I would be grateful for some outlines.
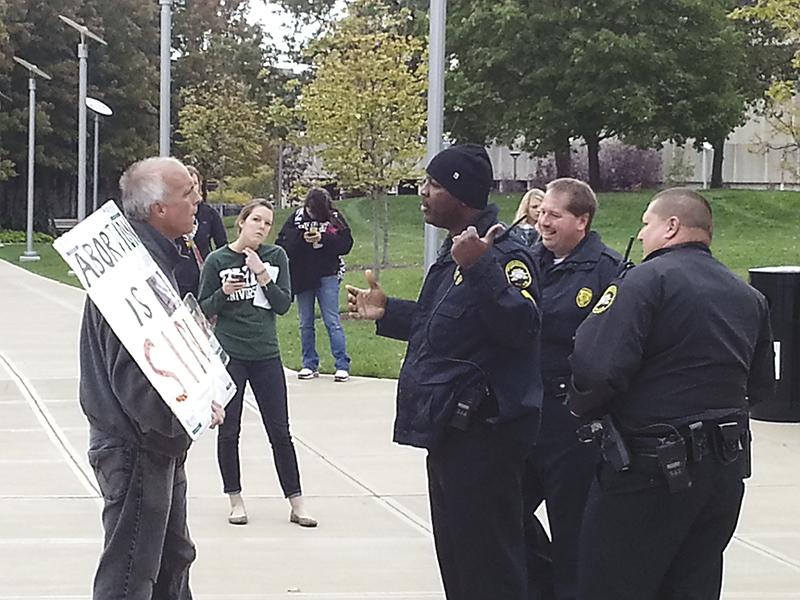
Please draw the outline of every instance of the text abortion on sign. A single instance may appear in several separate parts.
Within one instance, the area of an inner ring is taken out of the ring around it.
[[[54,246],[78,277],[89,296],[132,357],[192,438],[196,439],[211,423],[211,402],[215,401],[224,406],[234,394],[235,387],[225,368],[218,343],[199,310],[184,303],[142,243],[135,230],[112,202],[108,202],[78,225],[55,241]]]

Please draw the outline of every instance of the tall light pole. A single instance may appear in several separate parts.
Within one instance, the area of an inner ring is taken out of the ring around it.
[[[87,89],[87,70],[88,48],[86,41],[86,36],[106,46],[107,44],[104,40],[92,32],[85,26],[63,15],[59,15],[59,19],[80,33],[80,41],[77,48],[79,62],[79,88],[78,111],[78,180],[77,217],[78,221],[82,221],[86,215],[86,147],[87,125],[86,103]]]
[[[92,111],[94,118],[93,177],[93,191],[92,212],[97,211],[98,181],[98,167],[99,145],[99,116],[111,116],[113,112],[110,107],[95,98],[87,97],[86,102],[86,106]]]
[[[170,69],[172,0],[158,0],[161,7],[160,22],[160,104],[159,127],[159,155],[165,157],[170,155],[170,97],[171,75]]]
[[[29,97],[28,152],[27,205],[26,250],[20,257],[20,261],[26,262],[31,261],[38,261],[40,257],[37,252],[33,250],[33,226],[34,204],[34,181],[35,149],[35,126],[36,76],[40,77],[46,80],[51,80],[50,76],[35,65],[14,55],[13,60],[29,71],[28,85]]]
[[[512,158],[513,162],[513,179],[516,185],[517,177],[517,160],[521,153],[521,151],[517,150],[510,150],[509,153]]]
[[[426,163],[442,150],[444,93],[444,66],[445,44],[446,0],[431,0],[430,4],[429,51],[429,85],[427,103],[428,116],[427,129],[427,152]],[[424,269],[426,273],[436,259],[438,249],[439,233],[437,228],[425,223],[424,234]]]

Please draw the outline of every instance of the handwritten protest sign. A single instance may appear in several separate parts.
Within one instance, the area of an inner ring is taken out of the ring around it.
[[[219,345],[201,315],[184,304],[165,275],[152,258],[132,227],[113,202],[110,201],[54,242],[54,246],[68,264],[124,346],[191,437],[195,440],[210,424],[212,399],[224,406],[234,394],[236,387],[225,369]]]

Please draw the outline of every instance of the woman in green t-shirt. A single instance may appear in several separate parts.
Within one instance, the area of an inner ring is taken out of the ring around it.
[[[240,233],[236,240],[210,254],[203,265],[198,295],[201,307],[209,318],[216,318],[215,334],[230,357],[227,369],[237,388],[237,392],[226,408],[226,418],[218,433],[217,454],[225,492],[230,497],[231,509],[228,519],[231,524],[247,524],[247,517],[241,493],[239,453],[239,440],[245,383],[249,381],[271,446],[280,484],[291,505],[290,521],[305,527],[315,527],[318,523],[307,512],[303,502],[296,456],[288,424],[287,391],[276,332],[276,314],[286,314],[291,304],[291,291],[287,257],[283,248],[264,243],[273,223],[273,206],[268,200],[258,199],[245,206],[235,221]]]

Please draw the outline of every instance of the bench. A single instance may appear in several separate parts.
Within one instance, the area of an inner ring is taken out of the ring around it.
[[[77,218],[50,218],[50,229],[52,234],[57,237],[70,230],[77,225],[78,221]]]

